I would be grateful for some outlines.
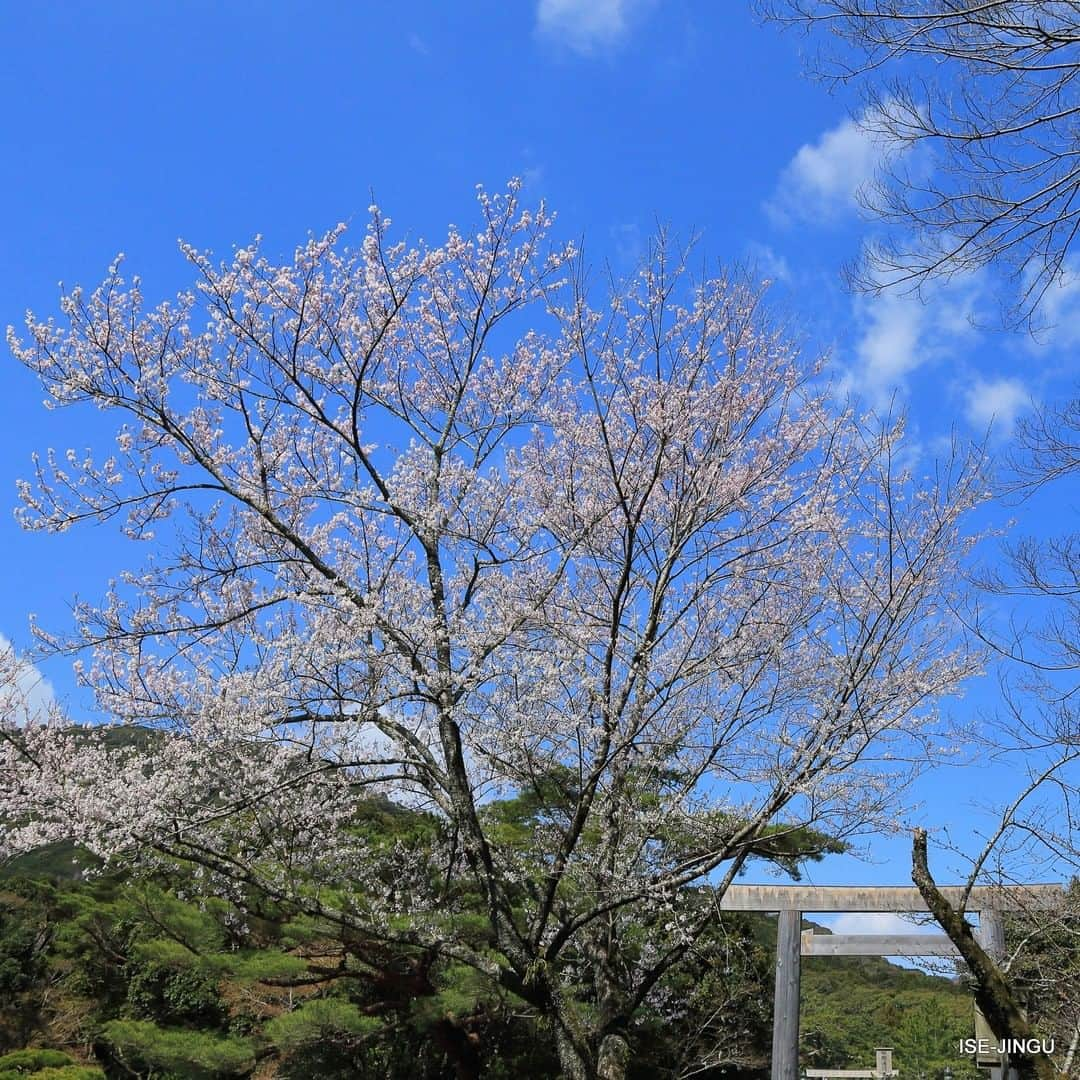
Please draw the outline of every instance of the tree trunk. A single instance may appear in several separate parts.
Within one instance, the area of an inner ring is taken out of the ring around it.
[[[559,1018],[554,1018],[554,1026],[557,1051],[563,1080],[591,1080],[589,1063]]]
[[[597,1080],[625,1080],[630,1054],[629,1044],[623,1035],[616,1033],[610,1033],[602,1039],[599,1055],[597,1070]]]
[[[1035,1035],[1018,1005],[1010,987],[996,965],[974,938],[972,927],[941,893],[929,871],[927,856],[927,838],[925,829],[915,829],[912,856],[912,878],[933,916],[960,953],[970,970],[975,981],[974,997],[997,1039],[1036,1039]],[[1018,1054],[1009,1058],[1022,1080],[1055,1080],[1058,1074],[1052,1062],[1042,1053],[1032,1055]]]

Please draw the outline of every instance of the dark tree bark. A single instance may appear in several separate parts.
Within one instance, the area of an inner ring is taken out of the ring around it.
[[[914,831],[912,855],[912,878],[933,916],[957,949],[970,970],[974,981],[974,998],[997,1039],[1033,1040],[1037,1037],[1020,1008],[1009,984],[997,965],[976,940],[970,924],[939,890],[928,868],[926,831],[920,828]],[[1042,1053],[1031,1055],[1018,1053],[1010,1056],[1010,1064],[1015,1068],[1022,1080],[1057,1080],[1058,1074],[1052,1062]]]

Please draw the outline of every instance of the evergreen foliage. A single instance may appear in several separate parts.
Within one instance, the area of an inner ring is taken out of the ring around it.
[[[101,1070],[95,1067],[79,1065],[68,1054],[48,1049],[24,1049],[0,1056],[0,1080],[105,1080]]]
[[[525,1003],[482,977],[473,967],[357,936],[329,923],[294,914],[254,893],[223,899],[167,863],[154,876],[72,875],[71,851],[55,847],[30,864],[52,874],[31,879],[8,872],[0,910],[0,1049],[17,1051],[0,1061],[0,1080],[47,1075],[29,1067],[57,1069],[56,1080],[145,1077],[157,1080],[211,1080],[277,1076],[285,1080],[345,1080],[360,1076],[396,1078],[555,1077],[560,1071],[550,1032]],[[775,919],[731,913],[664,979],[628,1036],[634,1051],[628,1075],[638,1080],[678,1076],[683,1068],[700,1067],[702,1077],[751,1080],[768,1074]],[[804,968],[802,1029],[806,1064],[864,1068],[878,1045],[893,1045],[901,1069],[925,1068],[928,1078],[947,1061],[962,1080],[955,1041],[971,1032],[971,999],[962,985],[873,958],[808,958]],[[379,799],[364,803],[354,825],[389,850],[425,852],[440,828],[434,819]],[[546,796],[540,789],[484,807],[508,850],[558,810],[555,789]],[[448,892],[441,918],[461,936],[497,957],[478,897],[459,884]],[[764,838],[756,856],[795,870],[830,847],[828,837],[795,833]],[[31,1042],[64,1048],[92,1045],[100,1068],[77,1065],[63,1052],[18,1050]],[[627,934],[626,949],[647,948],[645,928]]]

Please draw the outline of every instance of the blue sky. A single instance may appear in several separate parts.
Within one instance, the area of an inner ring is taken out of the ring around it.
[[[910,410],[912,436],[928,454],[951,434],[979,437],[996,417],[992,445],[1005,447],[1012,422],[1034,400],[1053,401],[1069,393],[1077,370],[1072,351],[1080,341],[1080,291],[1068,285],[1049,297],[1047,330],[1040,341],[992,330],[996,281],[986,273],[934,290],[926,304],[900,297],[854,298],[843,289],[839,270],[875,232],[858,212],[854,194],[880,164],[881,150],[853,121],[858,102],[804,79],[799,58],[806,41],[757,24],[745,0],[708,4],[677,0],[530,0],[456,3],[117,2],[0,5],[0,36],[8,43],[0,84],[6,106],[1,124],[0,324],[21,323],[24,310],[55,311],[58,282],[95,284],[120,250],[152,298],[188,283],[176,238],[223,254],[261,232],[267,252],[286,254],[307,234],[346,220],[361,226],[372,195],[409,234],[437,238],[450,220],[466,221],[477,182],[494,190],[515,174],[559,212],[559,235],[582,237],[594,263],[629,270],[658,220],[684,234],[700,231],[702,251],[722,262],[751,262],[775,282],[772,301],[800,327],[808,350],[829,352],[834,382],[880,408],[894,401]],[[59,537],[23,534],[7,511],[0,515],[0,540],[9,572],[0,595],[0,634],[24,645],[31,611],[49,628],[65,629],[73,596],[96,598],[132,555],[108,525]],[[89,445],[112,426],[98,415],[44,411],[36,383],[8,357],[0,397],[0,488],[10,506],[33,449]],[[963,822],[968,798],[986,783],[970,770],[925,785],[925,820]],[[882,846],[883,867],[829,863],[816,880],[906,880],[906,840]],[[1048,510],[1024,509],[1025,524],[1048,530],[1064,504],[1058,494]],[[45,672],[57,695],[72,694],[70,672],[54,663]],[[972,691],[964,714],[993,703],[990,684]]]

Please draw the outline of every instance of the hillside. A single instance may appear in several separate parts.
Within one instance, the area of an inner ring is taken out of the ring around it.
[[[965,1062],[958,1056],[958,1041],[973,1034],[974,1017],[972,997],[959,979],[950,979],[899,966],[879,957],[808,957],[803,959],[801,1030],[805,1065],[833,1065],[857,1068],[871,1065],[875,1047],[893,1047],[895,1066],[904,1070],[924,1071],[931,1076],[948,1064],[955,1078],[965,1076]]]

